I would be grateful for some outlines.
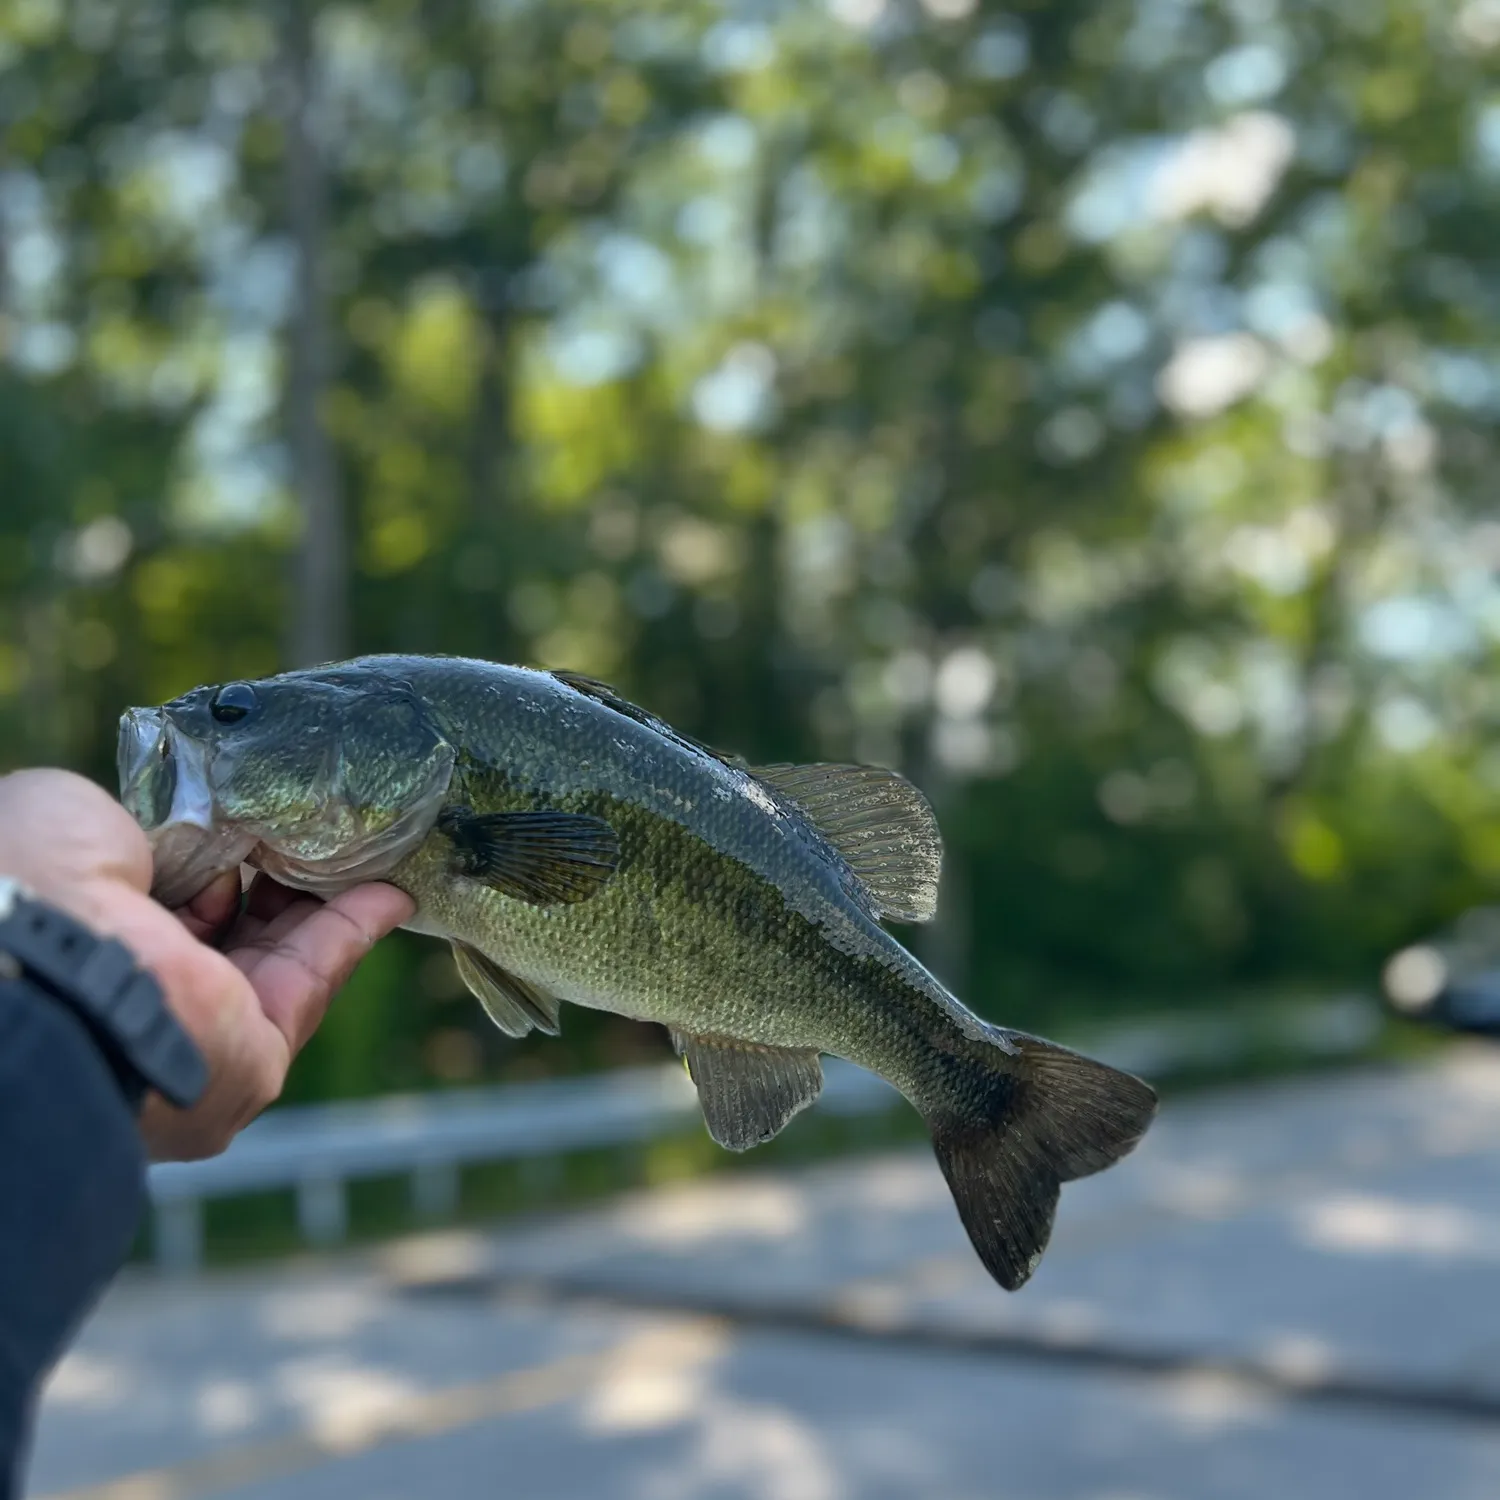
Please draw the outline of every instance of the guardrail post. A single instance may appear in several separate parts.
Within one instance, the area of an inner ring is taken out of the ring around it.
[[[431,1162],[417,1166],[411,1173],[411,1198],[413,1210],[418,1217],[431,1220],[450,1219],[458,1209],[460,1193],[460,1179],[457,1164],[450,1162]]]
[[[202,1205],[198,1199],[185,1198],[156,1203],[154,1211],[154,1257],[159,1270],[173,1274],[189,1274],[201,1267],[203,1255],[203,1224]]]
[[[348,1224],[346,1186],[341,1178],[318,1176],[299,1179],[296,1191],[298,1224],[303,1235],[311,1244],[326,1245],[340,1242],[346,1237]]]

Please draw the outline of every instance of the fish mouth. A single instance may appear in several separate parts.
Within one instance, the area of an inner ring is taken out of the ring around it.
[[[148,834],[169,820],[178,785],[177,762],[166,716],[158,709],[131,708],[121,717],[117,755],[121,802]]]
[[[153,854],[152,896],[171,908],[185,904],[216,876],[239,865],[257,841],[255,836],[217,819],[209,772],[207,746],[183,734],[161,709],[131,708],[121,717],[117,761],[122,804],[146,832]]]

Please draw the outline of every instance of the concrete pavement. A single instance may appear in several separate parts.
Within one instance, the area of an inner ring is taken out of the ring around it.
[[[368,1252],[169,1284],[136,1275],[113,1292],[51,1384],[39,1432],[32,1493],[78,1500],[371,1500],[402,1496],[617,1500],[1239,1500],[1358,1496],[1376,1500],[1494,1500],[1500,1475],[1500,1050],[1460,1050],[1422,1068],[1337,1075],[1172,1102],[1138,1154],[1119,1169],[1066,1189],[1056,1239],[1031,1286],[1013,1298],[992,1287],[968,1249],[935,1166],[924,1152],[845,1161],[800,1173],[747,1173],[624,1197],[598,1210],[495,1232],[439,1234]]]

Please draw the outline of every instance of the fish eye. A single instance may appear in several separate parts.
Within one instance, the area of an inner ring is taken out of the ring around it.
[[[217,692],[210,706],[211,715],[217,723],[225,725],[237,723],[245,718],[258,704],[258,697],[253,687],[243,682],[227,684]]]

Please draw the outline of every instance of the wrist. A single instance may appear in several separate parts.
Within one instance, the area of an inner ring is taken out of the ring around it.
[[[167,1007],[159,984],[149,972],[139,967],[129,949],[114,939],[100,937],[75,917],[34,895],[17,880],[0,875],[0,978],[26,978],[33,988],[70,1009],[84,1023],[109,1062],[134,1108],[149,1087],[184,1108],[197,1100],[206,1084],[206,1068],[199,1051]]]

